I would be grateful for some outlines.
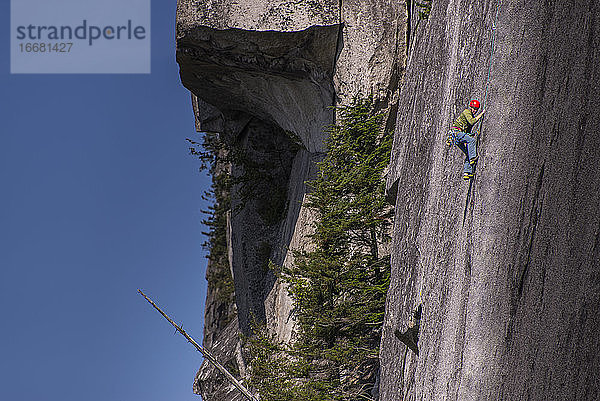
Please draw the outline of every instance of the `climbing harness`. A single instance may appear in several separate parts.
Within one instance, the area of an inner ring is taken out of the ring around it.
[[[451,127],[448,132],[446,142],[448,146],[454,145],[458,146],[459,140],[458,142],[457,132],[460,132],[460,129],[457,127]]]

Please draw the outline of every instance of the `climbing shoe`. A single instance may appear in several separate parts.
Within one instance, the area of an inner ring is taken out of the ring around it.
[[[474,176],[473,173],[464,173],[463,175],[463,179],[465,180],[469,180],[470,179]]]
[[[470,159],[469,163],[472,165],[475,165],[477,162],[478,156],[475,157],[471,159]]]

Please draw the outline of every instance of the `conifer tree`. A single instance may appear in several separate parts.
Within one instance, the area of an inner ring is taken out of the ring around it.
[[[288,269],[277,269],[280,277],[286,282],[295,305],[295,314],[298,324],[297,337],[291,347],[278,344],[262,330],[257,330],[255,336],[249,340],[252,370],[252,383],[259,391],[263,400],[271,401],[286,400],[352,400],[365,399],[374,384],[378,363],[378,350],[390,272],[389,257],[379,254],[380,243],[386,240],[391,218],[391,209],[385,202],[383,172],[389,161],[391,146],[391,135],[381,131],[381,115],[376,113],[372,99],[355,98],[352,104],[338,108],[339,123],[329,129],[326,157],[319,164],[318,178],[311,182],[307,206],[318,213],[314,233],[311,237],[315,250],[295,252],[294,265]]]

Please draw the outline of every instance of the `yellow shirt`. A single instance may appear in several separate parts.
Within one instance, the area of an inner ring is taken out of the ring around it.
[[[473,115],[472,111],[469,109],[465,109],[459,116],[455,121],[453,126],[459,128],[462,132],[470,133],[473,126],[477,121]]]

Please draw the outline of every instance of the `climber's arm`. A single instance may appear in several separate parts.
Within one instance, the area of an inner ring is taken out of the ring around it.
[[[485,109],[484,109],[479,113],[478,114],[478,115],[474,117],[474,121],[476,122],[482,118],[484,113],[485,113]]]

